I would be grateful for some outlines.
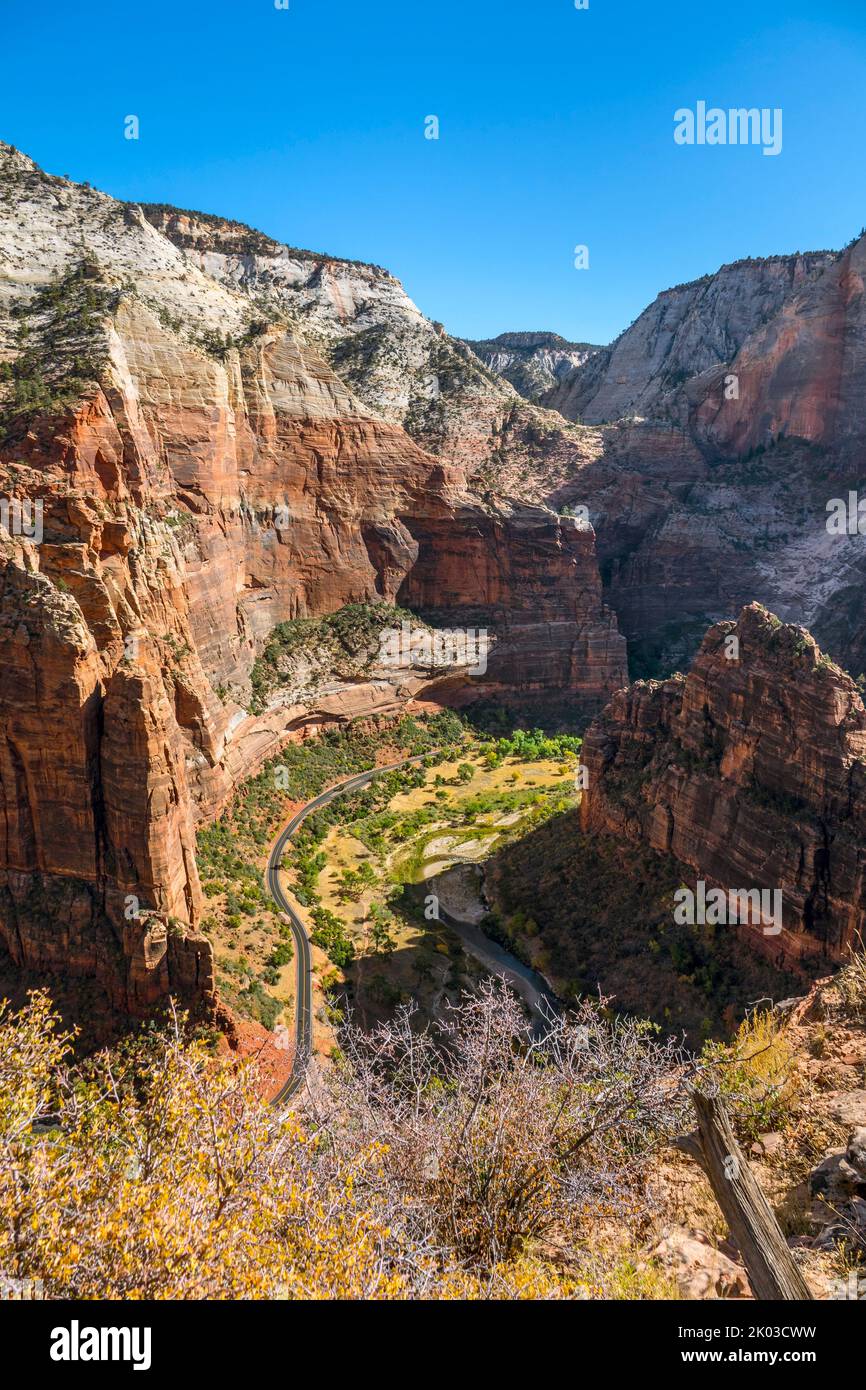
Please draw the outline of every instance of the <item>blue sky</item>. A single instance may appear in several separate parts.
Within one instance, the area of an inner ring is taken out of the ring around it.
[[[579,12],[571,0],[293,0],[281,11],[269,0],[164,0],[25,3],[3,0],[2,31],[6,56],[0,98],[0,134],[52,171],[90,182],[119,197],[168,202],[233,216],[293,244],[382,264],[399,276],[422,310],[461,336],[480,337],[511,329],[551,329],[574,339],[608,342],[661,290],[743,256],[841,246],[866,223],[866,4],[831,0],[762,4],[760,0],[593,0]],[[716,106],[782,107],[783,153],[767,158],[758,147],[679,147],[673,141],[673,111],[701,100]],[[124,116],[140,117],[140,140],[123,139]],[[440,140],[424,139],[424,117],[439,116]],[[576,244],[589,246],[589,270],[573,268]]]

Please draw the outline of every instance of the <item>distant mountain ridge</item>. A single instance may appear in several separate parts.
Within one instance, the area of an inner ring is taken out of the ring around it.
[[[593,344],[572,342],[553,332],[503,332],[490,340],[464,340],[486,366],[506,379],[526,399],[536,402],[567,375],[584,364],[599,348]]]

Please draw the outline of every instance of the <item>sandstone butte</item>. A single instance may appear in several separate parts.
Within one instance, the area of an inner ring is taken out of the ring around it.
[[[689,673],[660,682],[642,680],[618,692],[588,730],[583,750],[588,782],[581,806],[582,828],[648,847],[679,862],[687,885],[699,880],[726,891],[755,886],[782,892],[782,933],[767,935],[759,923],[739,926],[754,948],[781,964],[813,975],[845,959],[850,948],[861,942],[866,924],[866,710],[856,683],[823,655],[805,629],[784,624],[755,603],[743,609],[738,620],[719,623],[708,631]]]
[[[312,709],[275,703],[254,717],[243,703],[251,666],[275,623],[377,598],[423,609],[444,624],[486,625],[497,640],[478,693],[505,689],[540,699],[552,694],[595,709],[626,679],[625,644],[603,599],[592,530],[541,506],[473,492],[466,483],[462,445],[440,459],[410,437],[386,400],[378,410],[364,403],[327,361],[325,334],[281,316],[252,322],[248,295],[211,275],[134,208],[46,174],[8,146],[2,146],[5,197],[0,204],[0,316],[4,360],[19,360],[22,305],[58,402],[8,418],[0,455],[0,494],[41,504],[42,538],[0,533],[0,791],[2,814],[0,934],[16,965],[98,979],[117,1010],[136,1016],[171,994],[200,1013],[214,1010],[214,979],[211,946],[197,930],[203,906],[193,846],[196,823],[217,813],[234,786],[286,740],[326,721],[395,710],[422,682],[381,672],[323,696]],[[329,311],[384,284],[380,297],[412,319],[391,276],[341,263],[353,286],[323,290]],[[57,376],[71,339],[74,353],[100,356],[95,380],[71,387]],[[332,275],[326,258],[309,258],[297,270],[298,295]],[[417,332],[438,351],[442,333],[424,320]],[[451,415],[478,423],[474,406],[460,401]],[[510,388],[494,382],[494,401],[520,401]],[[59,306],[40,291],[61,284]],[[79,310],[86,291],[101,309]]]

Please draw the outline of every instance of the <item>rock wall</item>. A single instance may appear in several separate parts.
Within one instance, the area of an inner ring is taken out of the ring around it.
[[[667,418],[685,382],[732,363],[740,349],[799,298],[809,298],[815,289],[824,294],[825,274],[836,272],[841,254],[832,251],[741,261],[723,267],[715,274],[663,291],[612,344],[575,368],[547,393],[543,402],[571,419],[583,419],[589,423],[612,422],[631,415],[650,419]]]
[[[590,344],[569,342],[555,333],[507,332],[487,340],[467,340],[468,344],[485,365],[509,382],[526,399],[537,401],[561,380],[587,361],[590,356],[602,349]]]
[[[862,616],[866,563],[859,535],[827,535],[827,502],[862,488],[866,365],[863,288],[866,271],[866,238],[860,237],[842,251],[741,262],[659,296],[610,349],[603,349],[544,398],[571,417],[607,421],[594,457],[543,495],[548,501],[586,504],[598,537],[607,599],[629,641],[634,674],[662,676],[693,657],[702,629],[752,600],[760,600],[783,618],[807,625],[834,658],[856,673],[866,669],[866,638]]]
[[[782,623],[757,605],[749,605],[735,622],[719,623],[707,633],[689,674],[660,682],[640,682],[618,693],[587,732],[583,754],[589,784],[582,803],[582,825],[587,831],[610,833],[675,858],[686,872],[686,880],[729,891],[755,888],[782,891],[782,931],[776,935],[757,923],[737,926],[764,955],[811,970],[842,961],[866,927],[866,710],[855,682],[825,657],[806,630]]]
[[[555,691],[568,692],[573,712],[587,714],[604,701],[604,692],[627,682],[626,645],[611,611],[604,605],[592,529],[538,507],[486,509],[476,505],[462,508],[450,516],[418,518],[409,523],[419,543],[418,558],[399,591],[399,601],[419,610],[440,626],[490,624],[497,641],[489,656],[487,672],[476,681],[490,693],[504,686],[525,696],[543,696]]]
[[[0,934],[18,964],[100,978],[121,1010],[140,1014],[171,992],[205,1013],[214,1007],[211,948],[197,933],[201,902],[194,857],[194,826],[222,806],[234,785],[301,728],[399,708],[442,675],[381,672],[329,690],[308,709],[275,698],[260,715],[249,714],[250,670],[275,624],[367,601],[411,601],[503,639],[477,693],[527,690],[597,708],[625,677],[624,644],[602,599],[593,535],[541,508],[473,495],[460,462],[488,427],[472,409],[472,389],[447,416],[450,458],[433,457],[401,425],[407,402],[371,404],[383,380],[388,343],[360,375],[352,370],[337,325],[352,317],[354,333],[379,332],[466,360],[494,415],[515,395],[422,317],[387,273],[279,247],[235,224],[168,218],[174,241],[138,209],[44,173],[10,147],[0,145],[0,172],[12,196],[0,202],[0,356],[11,366],[11,384],[0,384],[0,496],[41,508],[38,537],[11,522],[0,536],[0,800],[3,806]],[[265,315],[253,297],[270,274],[277,283]],[[80,380],[80,361],[101,364],[90,382]]]

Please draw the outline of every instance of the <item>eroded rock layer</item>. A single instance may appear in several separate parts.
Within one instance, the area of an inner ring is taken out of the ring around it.
[[[718,623],[707,633],[689,674],[660,682],[639,682],[617,693],[587,733],[583,752],[589,784],[582,803],[582,827],[591,832],[609,833],[673,857],[686,870],[686,882],[732,891],[760,889],[781,892],[782,922],[742,921],[731,929],[746,933],[755,948],[774,959],[810,968],[843,960],[866,926],[866,712],[856,683],[824,656],[805,629],[784,624],[757,605],[749,605],[735,622]]]
[[[0,935],[19,965],[98,977],[119,1009],[139,1014],[171,993],[205,1013],[214,1006],[211,947],[197,932],[201,902],[194,852],[194,829],[289,735],[324,722],[395,710],[442,674],[371,669],[365,678],[324,689],[313,706],[292,704],[278,694],[252,714],[250,670],[276,624],[373,601],[412,603],[457,624],[487,627],[495,646],[477,690],[566,697],[590,712],[625,680],[625,644],[603,602],[592,530],[542,508],[469,491],[462,463],[489,425],[472,407],[472,385],[486,382],[494,416],[518,397],[422,317],[387,273],[233,238],[228,223],[209,242],[178,214],[165,236],[160,217],[43,173],[9,146],[0,146],[0,362],[0,496],[8,503],[0,538],[0,800]],[[377,332],[410,333],[412,347],[468,362],[468,393],[448,416],[449,457],[435,457],[403,428],[411,400],[389,401],[384,376],[378,401],[368,373],[363,400],[334,328],[351,310]],[[263,315],[253,296],[269,275],[279,283]]]

